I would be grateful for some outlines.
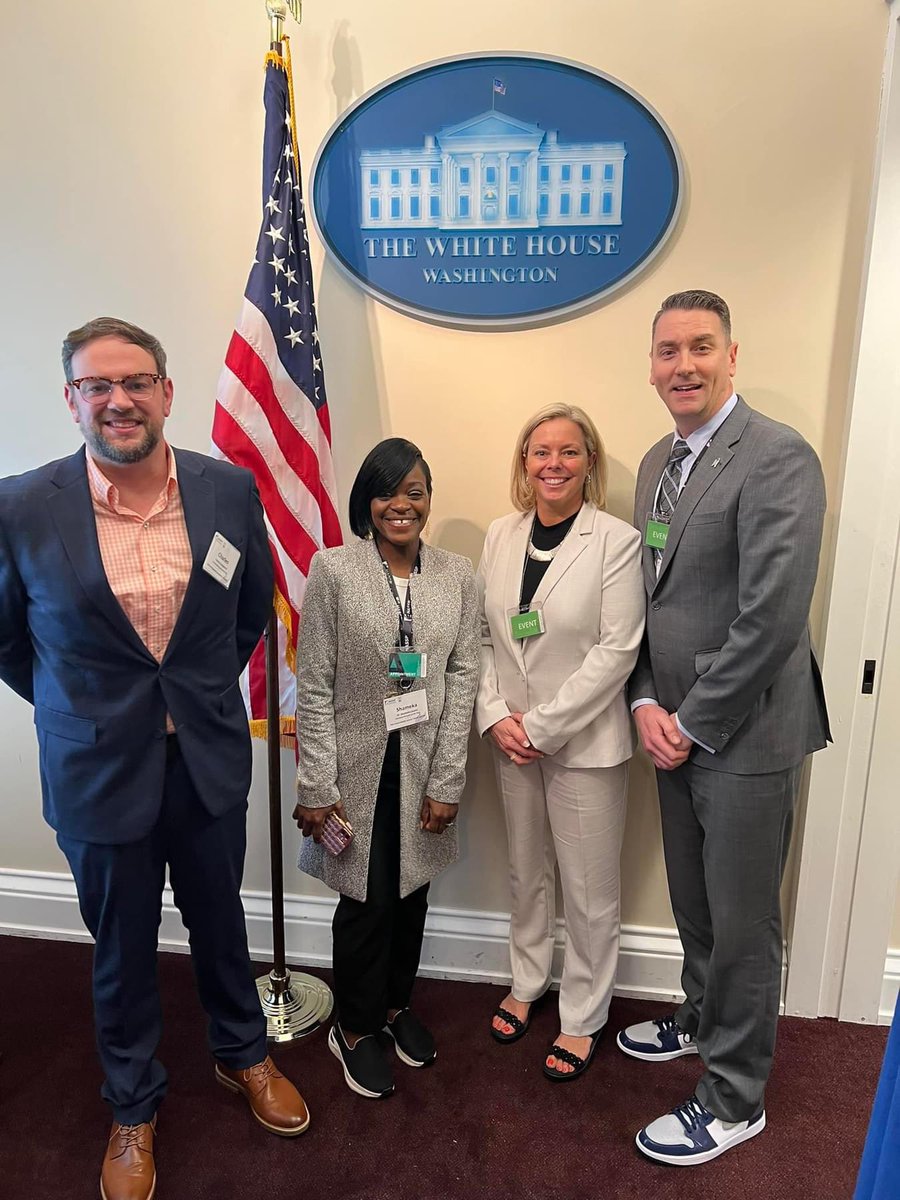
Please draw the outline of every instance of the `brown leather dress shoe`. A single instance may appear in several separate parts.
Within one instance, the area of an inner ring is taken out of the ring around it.
[[[151,1200],[155,1193],[156,1177],[154,1158],[154,1141],[156,1121],[155,1117],[151,1122],[128,1126],[113,1122],[100,1176],[100,1193],[103,1200]]]
[[[215,1073],[217,1081],[224,1086],[243,1095],[247,1100],[255,1119],[272,1133],[286,1137],[292,1137],[303,1133],[310,1124],[310,1116],[304,1101],[293,1084],[278,1071],[271,1059],[267,1058],[261,1062],[243,1070],[232,1070],[216,1062]]]

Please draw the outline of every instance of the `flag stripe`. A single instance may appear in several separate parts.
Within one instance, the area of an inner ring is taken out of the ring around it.
[[[284,498],[295,511],[295,516],[317,540],[330,544],[335,536],[340,536],[340,525],[331,497],[322,483],[322,471],[314,449],[287,419],[275,395],[263,364],[249,346],[241,352],[244,360],[237,364],[240,373],[228,374],[234,367],[230,360],[220,380],[218,400],[220,405],[229,412],[264,456]],[[330,471],[330,454],[326,443],[327,467]]]
[[[322,427],[322,412],[327,410],[327,404],[321,397],[314,403],[315,397],[310,397],[285,368],[280,356],[273,331],[264,314],[250,297],[244,297],[236,329],[265,364],[272,380],[273,388],[289,419],[296,424],[308,442],[313,446],[320,461],[330,463],[330,440]],[[333,483],[330,470],[323,477],[323,483],[333,496]],[[314,327],[311,337],[317,337]],[[312,349],[304,344],[303,350]]]
[[[246,402],[236,405],[232,393],[243,389],[243,385],[225,368],[219,390],[219,405],[238,427],[243,438],[265,462],[283,501],[294,519],[318,546],[323,542],[322,510],[316,500],[296,474],[274,440],[264,414],[248,393]],[[233,432],[221,431],[214,421],[213,440],[218,443],[220,437],[227,447]],[[235,452],[239,452],[241,447],[234,447]]]
[[[264,639],[259,642],[252,655],[248,669],[250,709],[253,713],[265,713],[267,700],[266,689],[266,644]]]
[[[245,434],[225,409],[217,404],[214,426],[214,437],[219,448],[228,447],[227,457],[233,462],[249,469],[253,472],[263,505],[277,541],[290,559],[306,576],[313,553],[319,548],[303,527],[294,517],[283,500],[265,460],[259,449]]]
[[[283,457],[322,509],[322,524],[330,533],[339,532],[339,525],[331,497],[325,488],[318,455],[324,453],[330,460],[330,448],[310,444],[304,431],[299,430],[280,402],[275,390],[267,365],[245,339],[237,331],[233,337],[226,359],[226,365],[255,400]],[[316,425],[321,411],[327,411],[326,405],[319,413],[315,413]],[[298,398],[304,394],[297,389]]]
[[[331,428],[318,342],[313,283],[288,86],[284,63],[276,53],[266,55],[262,220],[244,298],[219,381],[212,431],[213,448],[224,458],[252,470],[261,497],[274,565],[277,593],[280,733],[293,728],[296,682],[288,663],[293,661],[300,615],[311,558],[318,548],[342,543],[331,454]],[[254,653],[242,685],[254,734],[263,730],[266,711],[265,654],[261,646]]]

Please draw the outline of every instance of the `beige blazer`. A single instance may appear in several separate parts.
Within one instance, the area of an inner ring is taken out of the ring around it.
[[[494,724],[516,710],[525,714],[524,727],[533,745],[563,765],[575,767],[609,767],[628,759],[634,750],[634,737],[623,688],[637,660],[644,625],[645,601],[641,571],[641,540],[637,530],[586,502],[540,583],[533,601],[543,603],[544,634],[519,641],[513,639],[507,611],[519,601],[525,555],[534,513],[513,513],[491,523],[477,574],[482,620],[480,677],[475,710],[477,728],[482,735]]]

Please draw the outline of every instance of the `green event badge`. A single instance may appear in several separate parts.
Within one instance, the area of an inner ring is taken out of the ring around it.
[[[511,610],[509,614],[512,635],[515,640],[521,640],[545,633],[543,614],[539,607],[534,607],[528,611],[520,612],[518,608]]]
[[[395,650],[388,657],[388,676],[392,679],[423,679],[427,677],[427,653]]]
[[[669,526],[667,522],[655,521],[652,519],[648,519],[645,533],[644,544],[653,549],[661,551],[666,547],[669,530]]]

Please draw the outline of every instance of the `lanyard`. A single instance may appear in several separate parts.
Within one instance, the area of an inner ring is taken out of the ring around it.
[[[411,588],[407,585],[405,604],[401,603],[393,575],[387,562],[382,558],[382,564],[390,590],[399,611],[399,628],[397,645],[402,649],[410,649],[413,644],[413,616],[412,611]],[[410,576],[419,574],[421,570],[419,555],[417,557]]]

